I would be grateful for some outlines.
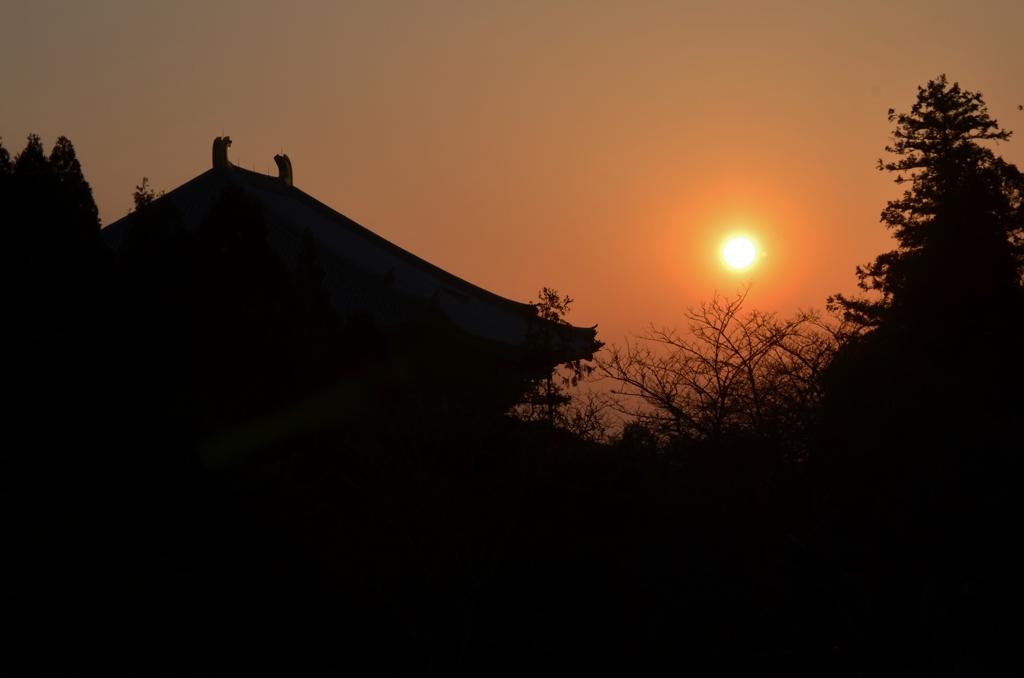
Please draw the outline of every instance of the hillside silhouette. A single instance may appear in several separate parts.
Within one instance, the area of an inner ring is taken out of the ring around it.
[[[520,353],[467,339],[444,315],[425,307],[421,323],[392,328],[367,311],[337,312],[313,232],[304,232],[290,260],[270,240],[269,208],[238,187],[220,188],[193,228],[176,204],[141,181],[116,254],[104,242],[94,201],[71,142],[61,137],[48,155],[37,135],[15,157],[0,146],[0,203],[5,215],[3,254],[3,518],[8,572],[0,606],[9,647],[4,674],[542,675],[599,670],[642,675],[999,676],[1021,671],[1017,617],[1024,603],[1015,544],[1021,525],[1019,414],[1022,404],[1024,178],[987,144],[1011,138],[988,114],[982,98],[940,77],[921,88],[909,114],[892,112],[894,160],[879,162],[907,191],[881,212],[896,247],[856,271],[863,295],[830,297],[830,315],[806,311],[787,318],[744,308],[745,296],[718,296],[689,311],[685,330],[655,329],[586,361],[575,352],[568,297],[543,287]],[[576,387],[599,374],[614,385],[586,401]],[[387,276],[358,278],[365,289],[391,295]]]

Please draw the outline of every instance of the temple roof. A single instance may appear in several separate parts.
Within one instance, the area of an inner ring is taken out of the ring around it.
[[[296,188],[291,184],[291,164],[285,155],[275,158],[283,176],[271,177],[234,166],[226,161],[226,148],[220,138],[222,156],[218,157],[218,145],[214,145],[214,167],[158,199],[170,202],[182,215],[185,229],[194,231],[207,213],[211,204],[227,186],[237,186],[261,203],[267,223],[268,241],[291,270],[297,266],[304,231],[310,230],[317,245],[317,260],[325,274],[324,284],[330,294],[333,308],[345,319],[356,310],[370,314],[378,326],[386,328],[415,324],[438,312],[455,327],[474,338],[514,347],[525,346],[529,329],[537,324],[534,306],[510,300],[472,284],[408,252]],[[598,347],[595,328],[571,327],[564,359],[589,358]],[[105,227],[100,234],[111,249],[118,251],[131,219],[130,215]]]

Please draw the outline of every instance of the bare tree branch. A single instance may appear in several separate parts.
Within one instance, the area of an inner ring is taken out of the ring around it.
[[[742,312],[750,286],[729,299],[718,294],[686,312],[689,334],[683,335],[673,328],[650,328],[621,345],[611,345],[596,361],[600,374],[617,382],[612,409],[650,428],[665,439],[718,442],[737,436],[753,437],[779,446],[796,455],[802,455],[820,395],[820,376],[842,342],[851,334],[851,324],[839,318],[826,318],[816,311],[800,311],[788,320],[757,310]]]

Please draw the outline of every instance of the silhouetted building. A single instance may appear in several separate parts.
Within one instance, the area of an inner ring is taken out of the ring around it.
[[[213,168],[159,198],[157,202],[168,201],[181,216],[183,229],[195,232],[213,202],[229,187],[239,188],[262,205],[269,243],[289,269],[295,271],[307,229],[316,241],[317,262],[324,274],[324,285],[343,324],[355,317],[369,318],[403,357],[404,371],[450,381],[452,363],[478,360],[460,380],[500,380],[509,367],[552,365],[570,360],[589,359],[602,344],[596,340],[596,327],[553,326],[538,319],[535,306],[506,299],[457,277],[399,247],[294,187],[291,163],[287,156],[275,156],[280,176],[272,177],[233,166],[227,156],[229,137],[214,140]],[[107,226],[101,233],[105,243],[117,253],[133,223],[130,215]],[[538,336],[545,336],[546,357],[538,362]]]

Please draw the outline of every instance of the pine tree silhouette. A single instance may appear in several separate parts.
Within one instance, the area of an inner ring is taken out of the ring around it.
[[[84,176],[71,141],[62,135],[54,145],[49,158],[51,168],[62,187],[65,198],[85,233],[90,234],[100,228],[100,219],[91,188]]]

